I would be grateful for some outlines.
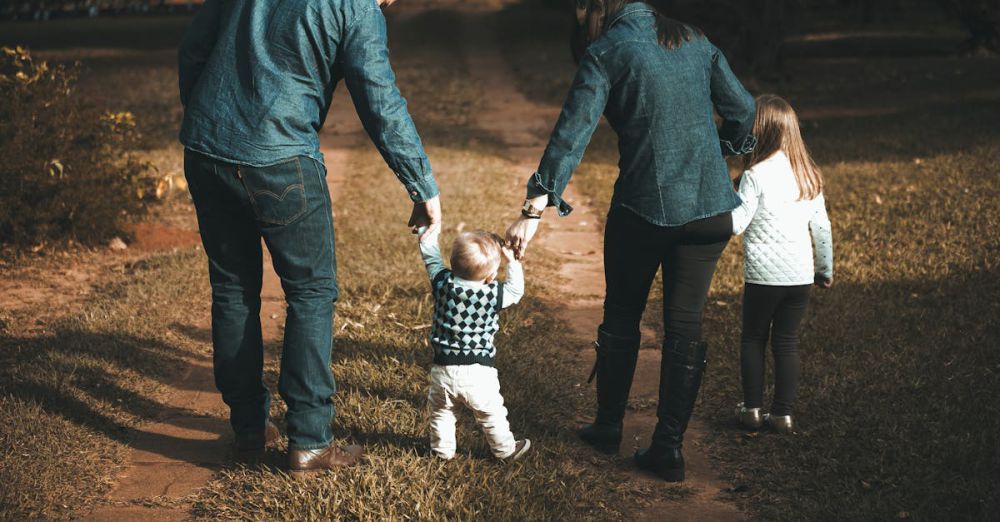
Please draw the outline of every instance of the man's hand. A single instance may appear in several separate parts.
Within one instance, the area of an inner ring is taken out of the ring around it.
[[[417,234],[419,228],[427,227],[420,235],[421,241],[440,231],[442,220],[442,214],[439,195],[426,201],[414,204],[408,224],[411,229],[412,233]]]
[[[814,279],[815,284],[819,287],[824,289],[828,289],[832,287],[833,283],[833,278],[827,278],[820,274],[815,274]]]
[[[379,5],[382,7],[387,7],[393,4],[396,0],[379,0]]]

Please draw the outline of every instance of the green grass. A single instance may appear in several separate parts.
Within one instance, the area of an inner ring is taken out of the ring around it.
[[[719,267],[706,312],[706,336],[712,347],[709,369],[697,413],[711,428],[710,454],[739,493],[741,504],[757,519],[824,519],[841,518],[988,519],[998,510],[1000,406],[993,399],[1000,391],[1000,362],[995,347],[1000,335],[1000,290],[998,260],[1000,213],[996,175],[1000,168],[1000,133],[994,123],[1000,118],[1000,61],[951,57],[945,52],[956,43],[932,34],[914,52],[912,38],[853,36],[849,32],[827,46],[812,44],[793,47],[783,82],[756,84],[755,92],[776,92],[789,98],[804,115],[804,134],[826,176],[829,209],[834,226],[837,281],[834,290],[815,292],[802,335],[803,372],[797,418],[803,432],[796,437],[746,436],[732,420],[732,408],[740,398],[738,361],[743,256],[738,238],[728,247]],[[558,14],[540,15],[521,6],[507,11],[510,34],[508,57],[523,71],[521,89],[541,102],[559,104],[574,69],[564,50]],[[602,125],[574,182],[600,208],[607,208],[617,171],[614,135]],[[648,315],[656,321],[658,305]]]

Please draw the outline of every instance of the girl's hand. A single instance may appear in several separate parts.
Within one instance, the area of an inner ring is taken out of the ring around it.
[[[820,274],[815,274],[814,282],[817,286],[821,288],[828,289],[832,287],[833,283],[833,277],[827,278]]]
[[[506,238],[508,247],[512,249],[515,257],[518,260],[522,259],[526,252],[528,245],[537,231],[540,219],[532,219],[521,215],[510,226],[507,231]]]

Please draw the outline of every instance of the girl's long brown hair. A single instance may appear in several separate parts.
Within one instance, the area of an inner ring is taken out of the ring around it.
[[[798,118],[794,110],[787,101],[777,95],[767,94],[759,96],[756,100],[757,111],[753,131],[758,141],[752,153],[746,156],[744,169],[749,169],[767,159],[779,151],[783,151],[790,161],[800,193],[800,199],[813,199],[823,191],[823,182],[821,172],[812,158],[802,138]]]
[[[643,0],[575,0],[578,16],[582,15],[583,23],[577,25],[571,43],[574,60],[578,63],[587,47],[602,36],[609,29],[608,25],[614,17],[626,4],[638,2],[647,3]],[[678,48],[686,42],[703,35],[701,30],[665,16],[653,7],[656,12],[658,40],[661,44],[671,49]]]

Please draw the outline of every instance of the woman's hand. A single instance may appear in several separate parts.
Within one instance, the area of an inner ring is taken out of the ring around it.
[[[506,235],[506,240],[509,247],[513,250],[515,258],[519,260],[523,258],[526,252],[528,245],[537,231],[540,220],[526,217],[522,215],[509,226]]]

